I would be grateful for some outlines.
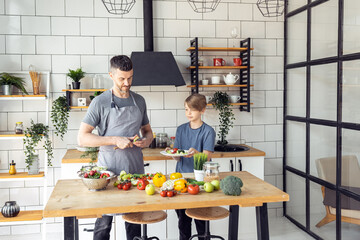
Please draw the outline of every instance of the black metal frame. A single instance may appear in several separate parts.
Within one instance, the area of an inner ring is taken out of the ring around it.
[[[360,60],[360,53],[356,53],[343,55],[343,32],[344,10],[344,0],[338,0],[338,47],[337,56],[329,57],[315,60],[311,60],[311,9],[329,0],[320,0],[314,1],[308,0],[308,4],[288,13],[287,2],[285,6],[285,12],[284,33],[285,37],[284,46],[284,108],[283,112],[284,116],[283,135],[284,142],[283,149],[283,183],[284,191],[287,191],[286,178],[286,173],[290,172],[305,179],[306,189],[306,227],[287,214],[286,207],[286,202],[284,202],[284,216],[300,228],[316,239],[322,238],[310,230],[310,182],[316,183],[325,187],[336,191],[336,215],[341,216],[341,194],[359,201],[360,201],[360,195],[349,191],[341,186],[341,169],[342,147],[342,129],[360,130],[360,124],[352,123],[342,122],[342,86],[343,76],[342,67],[344,61],[356,60]],[[337,121],[318,119],[310,118],[310,93],[311,75],[310,77],[311,66],[328,64],[331,63],[337,63]],[[323,180],[310,174],[310,124],[335,127],[337,131],[336,148],[336,185]],[[306,61],[292,64],[287,64],[287,57],[288,51],[287,46],[288,26],[288,18],[304,11],[307,11],[307,54]],[[298,122],[302,122],[306,124],[306,168],[304,172],[287,165],[286,158],[286,125],[288,121]],[[306,117],[291,116],[287,114],[287,70],[301,67],[306,67]],[[341,240],[341,217],[336,217],[336,239]]]
[[[250,112],[250,105],[251,107],[250,98],[250,87],[251,73],[250,75],[251,63],[250,59],[251,57],[251,39],[249,38],[240,41],[240,48],[247,48],[247,51],[240,51],[240,57],[242,60],[242,66],[246,66],[246,68],[240,70],[240,85],[248,85],[245,87],[240,87],[240,103],[247,103],[246,105],[242,105],[239,107],[240,111],[245,111]],[[190,65],[195,68],[190,68],[191,76],[191,85],[196,85],[191,90],[192,94],[199,93],[199,68],[198,61],[199,55],[198,38],[196,37],[190,41],[190,47],[192,47],[195,49],[190,51],[191,64]]]

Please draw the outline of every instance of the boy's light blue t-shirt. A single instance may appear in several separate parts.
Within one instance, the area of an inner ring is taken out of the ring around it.
[[[181,125],[177,128],[175,141],[174,148],[186,150],[193,148],[200,152],[204,150],[213,152],[214,150],[215,140],[216,134],[213,128],[205,123],[202,124],[202,126],[196,129],[192,129],[189,122]],[[193,172],[194,168],[194,163],[193,157],[187,158],[181,157],[180,161],[177,162],[176,168],[176,172],[186,173]]]

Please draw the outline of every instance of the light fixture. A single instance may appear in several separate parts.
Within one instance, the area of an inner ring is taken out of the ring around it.
[[[129,12],[134,5],[136,1],[134,0],[102,0],[102,1],[106,8],[109,13],[114,14],[120,14],[120,15],[129,13]]]
[[[198,13],[202,13],[213,12],[219,4],[220,0],[188,0],[188,2],[194,11]]]
[[[257,2],[257,6],[264,17],[275,17],[280,16],[283,14],[285,5],[285,0],[258,0]]]

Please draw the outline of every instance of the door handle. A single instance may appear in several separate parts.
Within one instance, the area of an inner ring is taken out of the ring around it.
[[[94,229],[90,229],[84,228],[83,231],[88,232],[94,232]]]
[[[230,160],[230,171],[233,172],[234,170],[233,160]]]
[[[242,171],[242,163],[240,159],[238,160],[239,166],[239,171]]]
[[[149,166],[151,164],[149,163],[145,163],[144,166],[145,167]]]

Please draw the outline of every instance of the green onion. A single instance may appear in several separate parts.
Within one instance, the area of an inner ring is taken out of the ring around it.
[[[194,154],[194,169],[197,170],[203,170],[203,165],[207,160],[208,157],[207,154],[203,153],[196,153],[198,154]]]

